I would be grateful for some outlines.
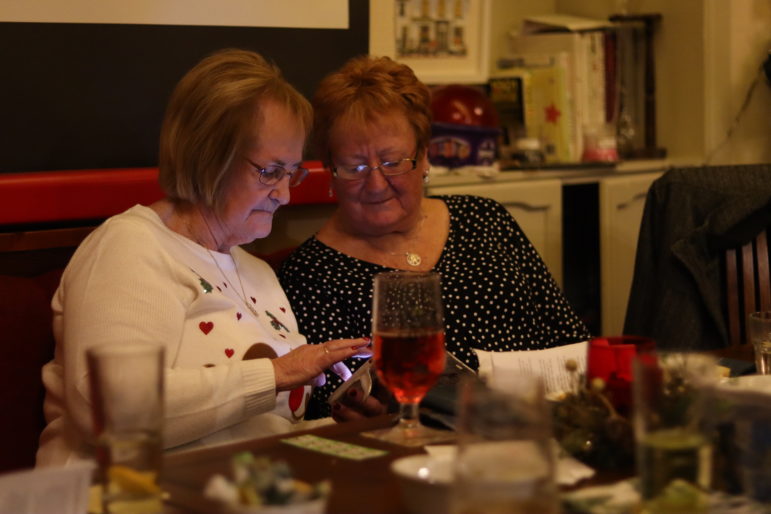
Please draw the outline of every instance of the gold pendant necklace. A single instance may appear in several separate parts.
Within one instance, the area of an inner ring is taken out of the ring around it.
[[[406,261],[409,266],[416,267],[420,266],[422,262],[422,257],[418,253],[410,251],[400,252],[392,252],[388,251],[389,254],[393,256],[398,256],[403,255],[406,257]],[[411,239],[416,239],[422,229],[423,224],[425,220],[426,216],[423,212],[422,215],[421,220],[416,232],[416,236]]]
[[[416,253],[408,251],[404,253],[407,263],[411,266],[416,267],[420,265],[422,261],[422,259],[420,255]],[[392,255],[400,255],[396,254],[392,253]]]
[[[394,256],[405,256],[407,264],[413,267],[419,266],[422,262],[422,258],[419,254],[412,252],[400,252],[402,253],[394,252],[390,252],[389,250],[388,254]]]
[[[243,303],[252,314],[257,318],[259,317],[256,307],[250,304],[247,299],[238,268],[236,260],[229,251],[228,253],[232,259],[234,267],[241,290],[241,294],[239,295],[238,291],[233,285],[213,254],[210,249],[195,237],[196,242],[205,249],[221,274],[227,283],[237,296],[239,296]],[[206,219],[201,214],[201,219],[203,220],[214,243],[215,247],[219,247],[218,243]],[[193,232],[188,224],[188,230],[193,236]]]

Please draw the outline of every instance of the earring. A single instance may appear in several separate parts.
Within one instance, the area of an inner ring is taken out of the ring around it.
[[[428,184],[430,182],[430,178],[429,171],[430,173],[430,168],[426,168],[424,171],[423,180],[424,184]]]
[[[328,194],[329,198],[332,198],[334,195],[333,187],[331,181],[329,185]]]

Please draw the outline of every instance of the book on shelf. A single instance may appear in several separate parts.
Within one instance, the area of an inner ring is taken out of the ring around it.
[[[499,113],[504,134],[503,153],[511,150],[515,139],[519,137],[536,138],[540,141],[546,162],[568,162],[574,160],[575,152],[574,142],[575,120],[568,91],[565,54],[551,56],[548,60],[528,61],[521,61],[514,66],[496,71],[490,79],[490,97]],[[509,146],[505,146],[507,134]]]
[[[501,131],[499,154],[502,159],[509,159],[515,150],[517,140],[526,135],[525,128],[525,114],[524,85],[525,77],[521,74],[514,73],[507,76],[491,77],[489,81],[489,97],[495,108],[499,118]]]
[[[502,60],[504,64],[516,65],[549,59],[563,65],[568,108],[564,111],[570,116],[569,125],[570,148],[567,161],[580,161],[583,151],[585,134],[604,129],[605,125],[614,121],[617,90],[615,86],[617,68],[615,61],[609,62],[614,56],[614,39],[608,36],[611,24],[607,21],[563,15],[531,16],[525,20],[521,31],[509,33],[508,55]]]
[[[581,120],[583,125],[587,127],[603,127],[606,122],[606,106],[605,91],[606,87],[605,74],[605,60],[604,35],[603,31],[588,31],[580,35],[584,44],[586,73],[587,73],[587,95],[586,102],[587,106],[585,119]]]
[[[618,118],[619,106],[619,76],[618,37],[615,31],[609,30],[604,32],[603,36],[605,67],[605,123],[614,124]]]

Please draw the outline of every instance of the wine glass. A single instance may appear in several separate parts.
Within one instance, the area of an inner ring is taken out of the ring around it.
[[[405,446],[418,446],[452,437],[450,432],[431,429],[420,424],[418,406],[428,391],[437,381],[444,370],[445,360],[443,313],[439,274],[432,272],[420,272],[398,271],[377,274],[374,279],[373,312],[374,366],[378,377],[395,397],[401,407],[398,425],[367,435]]]

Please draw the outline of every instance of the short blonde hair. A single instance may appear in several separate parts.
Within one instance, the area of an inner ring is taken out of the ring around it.
[[[254,120],[260,118],[260,107],[265,100],[276,101],[297,117],[307,136],[312,125],[312,110],[309,101],[286,81],[277,67],[255,52],[237,49],[225,49],[208,56],[187,72],[175,87],[166,110],[161,130],[159,154],[159,183],[166,194],[172,201],[185,201],[217,208],[222,204],[222,187],[236,157],[243,149],[248,138],[254,136],[251,130]]]
[[[377,121],[379,116],[397,110],[404,114],[415,134],[418,152],[428,147],[431,135],[431,123],[430,92],[427,86],[417,79],[412,69],[387,57],[360,56],[349,60],[337,71],[332,73],[324,78],[317,89],[312,102],[314,109],[314,138],[320,157],[327,161],[330,157],[329,139],[331,130],[335,123],[343,119],[347,122],[367,124]]]

